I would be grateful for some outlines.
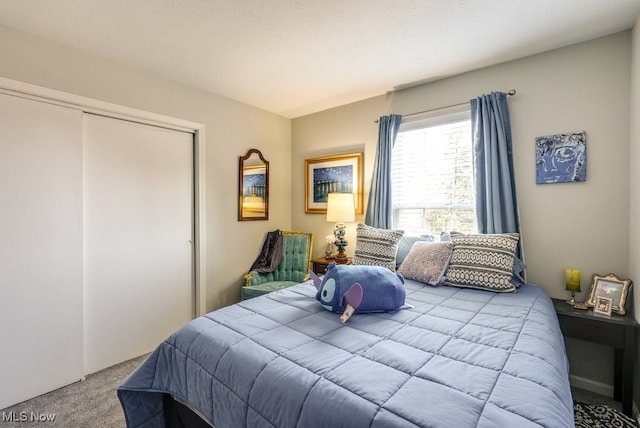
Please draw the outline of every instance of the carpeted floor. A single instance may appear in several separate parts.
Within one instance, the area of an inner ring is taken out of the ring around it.
[[[118,385],[143,361],[145,355],[117,365],[88,376],[84,381],[75,383],[0,411],[0,427],[5,428],[37,426],[68,428],[125,428],[125,423],[123,413],[115,392]],[[573,389],[576,428],[637,428],[636,422],[620,412],[621,405],[611,399],[579,389]],[[53,417],[53,421],[46,419]]]
[[[0,411],[0,428],[40,426],[51,428],[57,427],[64,428],[125,428],[124,416],[118,399],[115,392],[118,386],[143,360],[147,356],[142,356],[117,365],[87,376],[86,379],[15,405]]]

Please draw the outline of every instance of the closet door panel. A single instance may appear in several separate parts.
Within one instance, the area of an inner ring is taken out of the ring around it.
[[[0,354],[0,409],[79,380],[82,374],[82,115],[79,111],[12,96],[0,94],[0,303],[0,335],[3,344]]]
[[[193,318],[194,307],[193,256],[193,134],[87,114],[84,118],[84,212],[85,374],[91,373],[150,351],[181,325]]]

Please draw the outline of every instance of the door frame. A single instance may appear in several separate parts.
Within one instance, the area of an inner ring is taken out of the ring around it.
[[[194,312],[196,317],[206,313],[206,228],[205,195],[205,124],[198,123],[120,105],[27,83],[11,79],[0,77],[0,93],[49,103],[78,110],[85,113],[91,113],[113,118],[126,120],[190,133],[194,134],[194,242]]]

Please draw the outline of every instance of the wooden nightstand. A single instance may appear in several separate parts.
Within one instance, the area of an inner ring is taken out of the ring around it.
[[[591,308],[585,310],[575,309],[564,300],[552,299],[559,321],[564,336],[587,341],[611,346],[615,349],[614,372],[614,400],[622,402],[622,411],[627,415],[633,417],[632,413],[634,354],[636,346],[635,330],[639,325],[631,315],[622,316],[614,313],[610,318],[594,314]]]
[[[329,264],[335,262],[334,258],[319,257],[315,259],[311,260],[313,272],[319,275],[325,275],[326,271]],[[352,264],[352,259],[348,257],[346,264]]]

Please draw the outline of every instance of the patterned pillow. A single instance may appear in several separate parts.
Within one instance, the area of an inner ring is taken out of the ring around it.
[[[426,234],[425,235],[415,236],[409,236],[405,235],[400,239],[398,243],[398,247],[396,257],[396,268],[397,270],[409,253],[414,243],[421,241],[431,242],[435,241],[435,236]]]
[[[453,246],[453,242],[415,242],[397,272],[405,278],[422,282],[433,286],[438,285],[443,275],[451,256]]]
[[[352,263],[355,265],[371,265],[387,267],[391,270],[395,271],[396,265],[396,255],[398,242],[403,235],[405,231],[397,230],[380,229],[362,224],[358,224],[357,229],[357,237],[355,253]]]
[[[453,286],[484,289],[499,292],[512,292],[517,289],[512,282],[515,251],[520,235],[516,233],[504,234],[453,235],[452,240],[454,245],[447,275],[444,284]]]

